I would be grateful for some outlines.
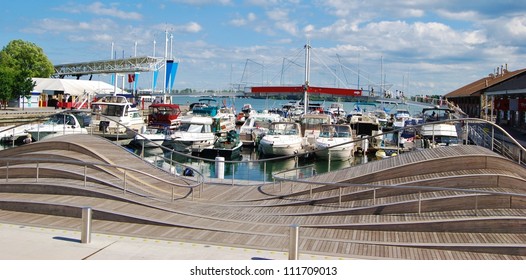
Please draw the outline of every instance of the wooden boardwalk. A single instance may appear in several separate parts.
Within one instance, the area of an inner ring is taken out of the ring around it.
[[[208,178],[203,186],[195,183],[194,178],[176,176],[159,169],[111,142],[99,137],[84,135],[69,135],[1,151],[0,172],[0,221],[5,222],[79,230],[81,207],[91,207],[94,212],[94,232],[272,250],[287,251],[290,224],[300,225],[300,252],[347,257],[401,259],[526,259],[526,169],[484,148],[473,146],[446,147],[406,153],[395,157],[315,176],[300,182],[287,182],[236,186],[210,183]]]

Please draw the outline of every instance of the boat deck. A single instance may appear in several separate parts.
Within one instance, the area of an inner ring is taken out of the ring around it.
[[[446,147],[405,153],[398,156],[307,178],[302,182],[292,182],[228,185],[208,179],[204,185],[196,185],[193,177],[176,176],[159,169],[108,140],[91,135],[68,135],[7,150],[0,151],[0,222],[68,229],[79,229],[81,208],[90,206],[94,211],[93,232],[103,233],[283,251],[288,251],[290,224],[300,225],[300,253],[320,254],[345,257],[401,259],[526,259],[526,169],[486,149],[475,146]]]

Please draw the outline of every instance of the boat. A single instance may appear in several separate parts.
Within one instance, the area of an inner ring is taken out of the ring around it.
[[[398,154],[397,150],[387,149],[378,149],[375,153],[376,158],[380,160],[381,159],[383,159],[391,157],[397,156]]]
[[[141,128],[140,132],[136,134],[130,144],[138,147],[151,148],[160,147],[165,140],[167,135],[171,135],[173,133],[179,128],[179,124],[175,122],[173,126],[159,127],[150,126]]]
[[[188,113],[194,115],[207,116],[214,117],[219,111],[220,107],[217,100],[212,98],[200,98],[197,103],[194,103],[190,105],[190,110],[192,110]]]
[[[216,137],[213,129],[214,119],[208,116],[202,116],[188,115],[179,118],[179,125],[177,130],[170,134],[166,134],[162,145],[175,150],[175,151],[188,153],[195,152],[199,152],[203,149],[212,146]]]
[[[315,113],[306,114],[301,116],[300,120],[301,126],[301,132],[304,138],[306,145],[304,148],[307,150],[314,150],[316,145],[316,140],[320,134],[321,128],[323,124],[329,124],[333,123],[331,115]]]
[[[328,109],[328,111],[332,113],[337,119],[342,118],[346,116],[347,114],[344,108],[343,103],[337,102],[333,103],[332,102]]]
[[[148,116],[147,118],[149,127],[154,127],[161,128],[168,127],[176,125],[178,117],[181,115],[181,110],[178,104],[158,103],[149,105],[148,110]]]
[[[275,122],[270,125],[268,132],[260,141],[258,147],[258,151],[264,156],[288,156],[298,154],[304,152],[304,139],[302,136],[300,124],[296,122],[290,122],[285,121],[281,122]]]
[[[459,145],[461,142],[456,126],[453,122],[448,122],[448,120],[452,120],[453,112],[452,110],[445,108],[424,108],[422,111],[423,122],[424,122],[420,130],[420,136],[425,140],[429,140],[430,144],[430,147]],[[433,123],[435,122],[441,122],[439,123]]]
[[[251,104],[247,103],[248,104],[244,104],[242,108],[240,113],[237,115],[236,120],[236,125],[243,125],[248,117],[249,117],[257,112],[253,109]]]
[[[79,111],[78,112],[72,111],[70,112],[64,112],[53,115],[43,123],[37,124],[25,129],[25,134],[30,134],[32,139],[37,141],[61,135],[72,134],[88,134],[87,128],[90,124],[91,117],[86,113]]]
[[[375,117],[368,114],[360,114],[358,113],[351,116],[349,123],[352,129],[354,135],[356,139],[363,139],[356,143],[356,150],[362,153],[366,153],[369,149],[369,147],[373,147],[382,139],[378,134],[382,133],[382,129],[378,121]]]
[[[412,119],[412,117],[408,109],[400,108],[398,109],[396,109],[394,113],[394,118],[393,127],[396,128],[402,128],[405,126],[405,122]]]
[[[231,130],[227,132],[220,132],[214,143],[211,147],[208,147],[201,150],[198,155],[204,158],[209,158],[213,159],[217,157],[222,157],[229,160],[235,159],[240,157],[243,144],[240,140],[239,135],[236,130]]]
[[[27,134],[26,130],[32,127],[34,125],[28,124],[25,124],[21,125],[13,125],[5,126],[0,128],[0,143],[13,143],[22,144],[25,139],[27,135]]]
[[[279,114],[275,113],[270,113],[265,111],[261,113],[251,114],[239,129],[239,134],[241,142],[246,146],[256,146],[261,138],[267,133],[270,126],[272,122],[278,122],[282,120],[282,118]]]
[[[93,124],[100,132],[114,134],[119,134],[131,130],[137,131],[146,123],[141,115],[139,110],[133,103],[129,102],[125,96],[115,95],[102,96],[98,101],[92,103]]]
[[[355,145],[351,127],[347,124],[322,124],[319,136],[316,140],[316,145],[315,154],[318,158],[334,160],[347,160],[353,157],[355,152]]]

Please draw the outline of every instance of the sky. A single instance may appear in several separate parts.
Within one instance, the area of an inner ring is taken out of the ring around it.
[[[511,71],[526,68],[526,1],[446,0],[256,0],[206,0],[48,1],[26,0],[22,1],[5,1],[0,7],[0,48],[6,46],[11,40],[20,39],[34,43],[41,47],[53,64],[76,63],[134,56],[162,56],[171,54],[180,64],[173,89],[219,90],[264,85],[299,85],[305,83],[305,44],[311,45],[309,85],[368,89],[374,86],[376,93],[381,85],[393,91],[399,90],[408,95],[445,94],[492,73],[502,66]],[[144,88],[151,86],[152,73],[141,73],[138,86]],[[110,81],[109,76],[98,76],[99,80]]]

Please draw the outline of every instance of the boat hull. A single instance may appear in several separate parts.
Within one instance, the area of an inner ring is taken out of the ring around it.
[[[345,144],[332,148],[331,147],[342,143],[351,141],[353,140],[348,140],[334,141],[330,139],[326,139],[321,140],[319,139],[316,144],[316,149],[315,153],[316,157],[323,159],[340,160],[347,160],[353,157],[355,152],[355,147],[354,143]]]

